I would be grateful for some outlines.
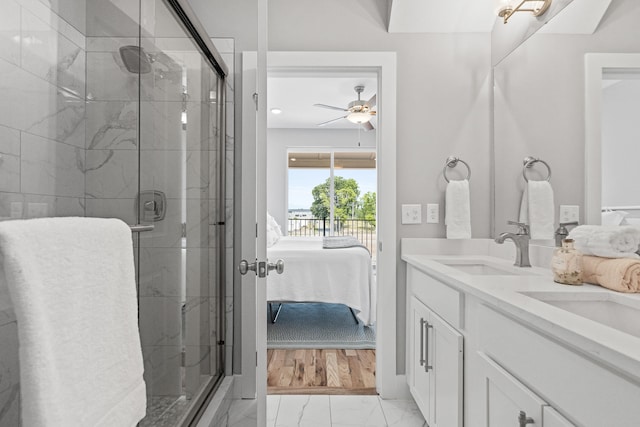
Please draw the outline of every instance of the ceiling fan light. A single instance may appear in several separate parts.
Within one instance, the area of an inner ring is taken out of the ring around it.
[[[371,115],[369,113],[359,112],[352,112],[346,116],[347,120],[348,120],[353,123],[359,124],[367,122],[371,119]]]

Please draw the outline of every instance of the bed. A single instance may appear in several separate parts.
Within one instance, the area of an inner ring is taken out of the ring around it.
[[[370,253],[365,247],[355,247],[332,249],[323,249],[323,237],[292,237],[282,236],[267,251],[267,257],[272,263],[279,259],[284,260],[285,269],[283,274],[270,274],[267,279],[267,299],[268,303],[281,302],[318,302],[343,304],[349,307],[358,319],[365,325],[373,325],[375,321],[376,292]]]

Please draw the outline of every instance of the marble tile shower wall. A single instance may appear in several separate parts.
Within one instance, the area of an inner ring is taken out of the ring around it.
[[[86,37],[46,6],[47,0],[4,0],[0,17],[0,92],[4,101],[0,104],[0,217],[27,218],[41,216],[114,216],[133,224],[136,219],[134,204],[138,188],[138,157],[134,154],[140,143],[141,188],[163,190],[168,196],[167,220],[159,224],[154,233],[141,239],[140,248],[141,328],[149,390],[156,395],[174,395],[186,382],[180,376],[181,346],[185,346],[186,378],[195,379],[218,366],[217,354],[210,352],[220,338],[217,314],[221,294],[210,293],[218,279],[215,251],[224,250],[227,257],[226,300],[226,360],[232,361],[233,253],[233,78],[227,84],[227,129],[225,155],[227,183],[225,210],[228,232],[224,249],[217,247],[215,217],[210,211],[219,195],[208,190],[216,174],[217,155],[211,146],[213,139],[200,148],[201,134],[187,135],[185,152],[171,145],[181,140],[181,86],[169,77],[157,81],[150,75],[142,75],[141,102],[137,102],[139,76],[128,73],[116,53],[120,45],[137,44],[136,38]],[[11,310],[0,306],[0,426],[19,426],[19,388],[16,321]],[[192,96],[187,103],[188,130],[208,126],[199,114],[191,114],[202,100]],[[233,40],[223,40],[220,45],[229,66],[233,68]],[[186,282],[186,304],[182,305],[177,284]],[[173,60],[195,61],[197,56],[191,52]],[[187,222],[185,247],[182,237],[182,222]],[[182,332],[183,315],[189,327]],[[186,170],[185,176],[177,176],[178,170]],[[197,387],[187,387],[187,393],[193,393]],[[180,264],[185,253],[186,269]],[[140,122],[141,139],[136,138]]]
[[[44,216],[84,215],[85,109],[85,36],[48,7],[48,3],[35,0],[3,0],[0,24],[0,218],[28,218]],[[0,426],[20,426],[19,377],[17,327],[12,309],[0,303]]]

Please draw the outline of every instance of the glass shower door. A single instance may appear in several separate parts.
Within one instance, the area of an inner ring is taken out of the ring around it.
[[[219,307],[222,300],[220,274],[223,247],[219,243],[220,204],[223,197],[220,192],[221,150],[219,127],[223,104],[218,102],[220,80],[204,59],[193,40],[178,22],[163,0],[127,2],[113,0],[87,2],[87,24],[93,36],[88,43],[97,51],[88,53],[88,84],[94,91],[87,95],[88,123],[93,141],[87,149],[87,215],[119,217],[130,224],[152,224],[154,231],[135,233],[139,298],[139,322],[147,390],[147,416],[140,425],[179,425],[192,416],[213,384],[222,374],[222,313]]]
[[[206,62],[193,40],[178,23],[162,0],[143,2],[141,12],[141,49],[149,63],[149,73],[141,75],[140,106],[140,212],[143,220],[154,221],[154,232],[141,234],[139,243],[140,271],[140,326],[149,399],[148,415],[142,425],[154,425],[171,419],[176,423],[191,413],[213,380],[221,374],[217,359],[220,338],[217,333],[219,293],[220,285],[216,273],[219,266],[220,256],[216,233],[219,211],[217,164],[219,144],[216,133],[219,114],[217,100],[218,79]]]

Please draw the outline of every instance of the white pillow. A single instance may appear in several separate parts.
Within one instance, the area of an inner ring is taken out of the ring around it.
[[[281,228],[273,216],[271,216],[268,211],[267,214],[267,229],[272,228],[278,237],[282,237],[283,235]]]
[[[279,239],[279,237],[272,227],[267,226],[266,241],[267,247],[272,247]]]

